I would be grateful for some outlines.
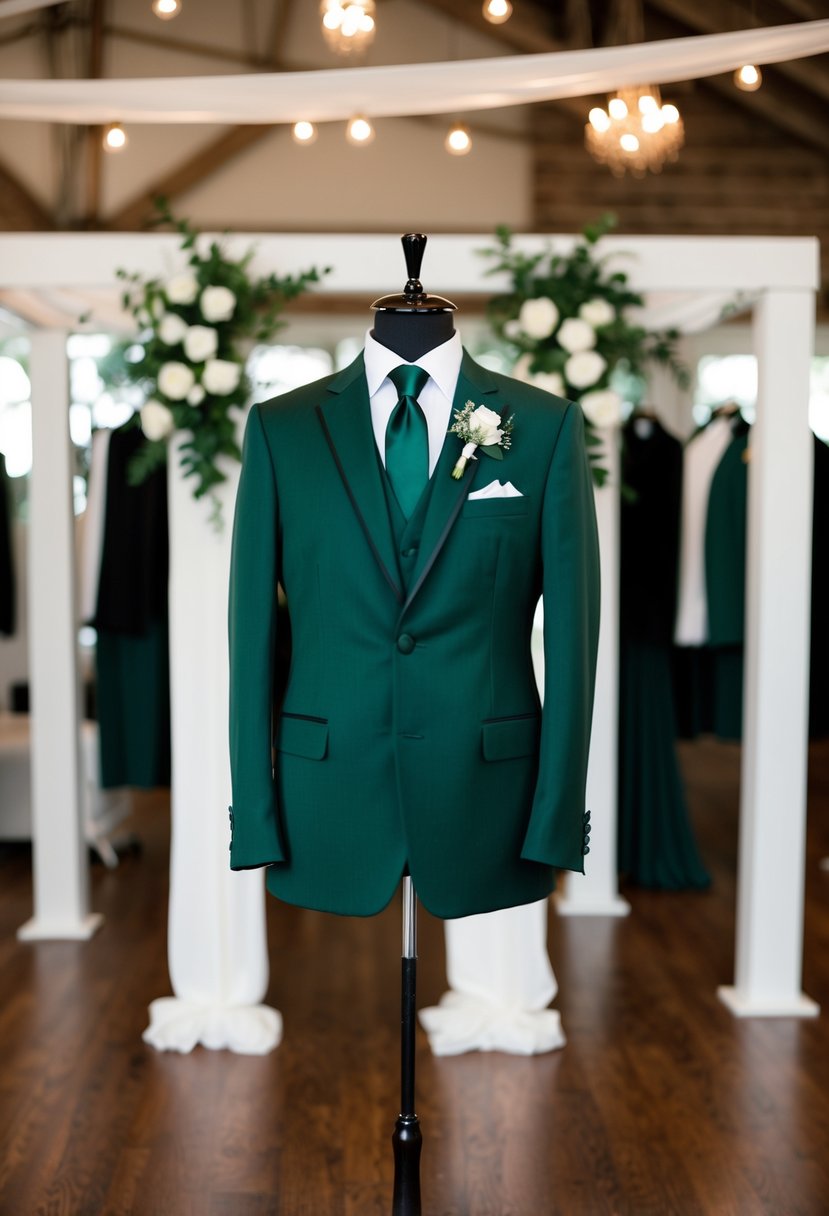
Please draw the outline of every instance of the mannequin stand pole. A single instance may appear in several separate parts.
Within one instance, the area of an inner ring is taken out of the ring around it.
[[[403,879],[402,996],[401,1005],[401,1107],[392,1138],[395,1168],[392,1216],[421,1216],[420,1176],[419,1171],[422,1137],[418,1118],[415,1112],[415,1044],[416,1014],[416,896],[411,877],[407,874]]]

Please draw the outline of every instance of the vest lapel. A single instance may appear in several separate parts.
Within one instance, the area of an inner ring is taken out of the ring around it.
[[[330,381],[327,387],[330,397],[315,410],[352,506],[365,535],[372,553],[396,598],[402,603],[404,596],[398,580],[395,547],[377,455],[362,353],[355,361]]]
[[[463,446],[457,436],[447,434],[434,472],[430,498],[427,506],[418,557],[402,609],[401,616],[410,605],[423,584],[448,537],[466,499],[474,484],[480,465],[490,459],[485,456],[469,462],[462,478],[458,480],[452,479],[451,472]],[[497,390],[497,383],[487,371],[473,360],[464,349],[462,362],[452,407],[450,422],[454,421],[454,411],[462,408],[468,399],[482,405],[481,394],[494,394]],[[489,401],[490,408],[497,407],[497,402]]]

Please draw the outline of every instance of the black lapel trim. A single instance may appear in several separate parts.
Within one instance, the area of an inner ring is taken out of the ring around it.
[[[403,606],[401,616],[408,608],[437,559],[473,484],[473,477],[469,476],[465,480],[454,506],[448,517],[427,561],[423,567],[416,581],[410,590]]]
[[[392,591],[399,603],[403,601],[403,594],[389,572],[376,545],[352,490],[329,429],[320,406],[316,406],[315,410],[345,489],[356,515],[365,535],[371,551]]]

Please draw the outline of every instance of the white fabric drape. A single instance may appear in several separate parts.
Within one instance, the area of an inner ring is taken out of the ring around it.
[[[446,922],[447,977],[451,988],[436,1005],[419,1011],[434,1055],[454,1055],[475,1050],[531,1055],[563,1047],[566,1041],[558,1012],[545,1007],[556,997],[558,987],[546,950],[547,918],[547,899],[536,903]]]
[[[0,80],[0,118],[91,124],[111,122],[276,124],[305,119],[316,121],[345,120],[358,111],[376,117],[475,111],[608,92],[631,84],[664,84],[732,71],[745,63],[766,64],[818,54],[829,50],[829,19],[775,27],[689,37],[625,46],[462,61],[294,72],[151,79]]]
[[[226,523],[221,533],[208,523],[208,503],[193,500],[191,483],[180,476],[178,444],[171,444],[169,486],[170,528],[170,658],[173,769],[172,778],[172,826],[168,950],[169,970],[175,996],[157,999],[150,1005],[150,1024],[143,1039],[159,1050],[191,1051],[199,1042],[210,1049],[225,1048],[245,1054],[264,1054],[281,1040],[282,1024],[279,1012],[261,1004],[269,981],[262,871],[231,872],[228,861],[230,781],[227,717],[228,694],[227,605],[232,519],[240,466],[232,461],[223,462],[230,479],[217,488]]]

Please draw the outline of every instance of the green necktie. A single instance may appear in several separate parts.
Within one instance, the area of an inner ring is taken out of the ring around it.
[[[395,495],[406,518],[410,517],[428,480],[429,466],[428,428],[425,416],[417,400],[429,378],[429,373],[417,365],[403,364],[392,370],[388,375],[397,390],[399,398],[387,424],[385,440],[386,470]]]

